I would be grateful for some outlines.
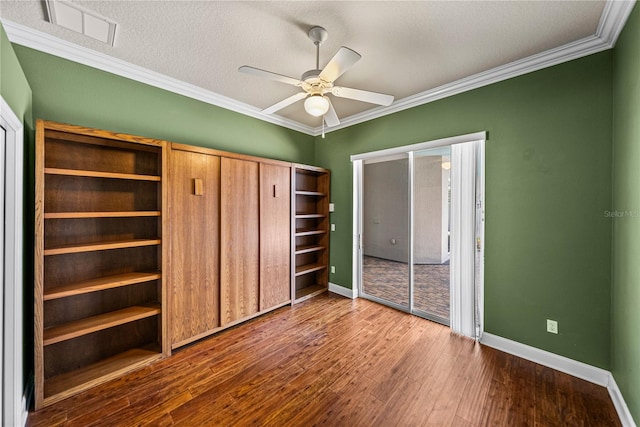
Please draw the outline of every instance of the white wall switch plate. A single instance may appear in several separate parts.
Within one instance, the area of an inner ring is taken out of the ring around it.
[[[331,266],[331,273],[334,274],[335,274],[336,271],[335,266]]]
[[[551,320],[547,319],[547,332],[555,334],[558,334],[558,322],[554,320]]]
[[[329,212],[334,212],[335,208],[334,203],[329,203]]]
[[[335,231],[336,227],[335,228],[335,224],[331,224],[331,231]]]

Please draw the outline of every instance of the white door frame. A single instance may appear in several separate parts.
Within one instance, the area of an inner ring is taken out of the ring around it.
[[[411,157],[414,152],[475,141],[486,141],[486,132],[479,132],[435,140],[366,153],[352,155],[351,160],[353,167],[353,246],[352,250],[353,282],[353,288],[357,289],[358,295],[362,295],[362,267],[361,259],[363,223],[362,214],[363,192],[363,184],[362,179],[365,159],[376,159],[404,155]],[[475,331],[477,339],[483,333],[484,316],[483,282],[482,277],[476,277],[477,293],[475,297],[478,308],[479,319],[476,320],[479,328]],[[480,161],[481,184],[482,188],[481,196],[484,201],[484,150],[482,150]],[[484,222],[480,221],[481,230],[476,230],[477,235],[483,237]],[[468,314],[475,317],[475,313]],[[408,310],[412,310],[412,304]],[[402,310],[402,307],[395,307]],[[411,249],[414,244],[410,244]],[[410,288],[413,283],[409,283]]]
[[[6,140],[4,156],[4,185],[5,191],[3,203],[5,219],[3,246],[4,244],[4,274],[3,278],[4,307],[2,319],[3,342],[2,349],[2,425],[13,426],[25,426],[28,411],[24,397],[23,366],[23,235],[23,145],[24,128],[22,122],[0,95],[0,124],[6,131]]]

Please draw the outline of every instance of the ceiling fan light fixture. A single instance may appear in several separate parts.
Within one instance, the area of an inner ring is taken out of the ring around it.
[[[318,117],[324,115],[328,111],[329,107],[329,101],[324,96],[320,95],[312,95],[307,98],[304,103],[304,107],[306,112],[311,115]]]

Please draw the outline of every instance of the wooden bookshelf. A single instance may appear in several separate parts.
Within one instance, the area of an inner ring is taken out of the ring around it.
[[[44,390],[45,397],[43,402],[44,406],[50,405],[105,381],[112,379],[139,367],[145,366],[155,360],[159,359],[162,355],[159,348],[137,348],[131,349],[75,370],[68,373],[59,375],[51,378],[45,383]]]
[[[323,292],[327,290],[328,284],[329,213],[329,198],[330,174],[328,170],[320,168],[302,165],[295,165],[292,172],[292,207],[294,219],[292,229],[292,293],[295,302],[299,302]]]
[[[136,272],[116,275],[97,278],[70,284],[51,289],[45,291],[43,297],[44,301],[67,297],[105,290],[125,286],[152,281],[161,278],[161,274],[157,272],[152,273]]]
[[[166,196],[166,142],[152,139],[38,120],[36,127],[36,225],[34,306],[35,408],[40,408],[169,354],[169,344],[166,335],[166,294],[163,274],[164,254],[162,219]]]
[[[45,219],[64,219],[87,218],[109,218],[132,217],[157,217],[161,216],[161,211],[130,211],[122,212],[114,211],[112,212],[51,212],[43,214]]]
[[[43,173],[50,175],[59,175],[70,176],[87,177],[131,180],[154,181],[162,181],[159,176],[148,175],[130,174],[107,172],[84,170],[67,169],[49,168],[45,168]]]
[[[326,233],[326,230],[322,229],[299,229],[301,230],[296,230],[295,235],[298,237],[315,235],[324,234]]]
[[[134,306],[96,316],[86,318],[45,329],[43,335],[43,345],[49,345],[79,337],[94,332],[142,319],[151,316],[159,314],[161,310],[159,304],[147,307],[141,306]]]
[[[318,218],[322,218],[326,217],[326,214],[320,213],[314,213],[312,214],[296,214],[296,219],[305,219]]]
[[[295,254],[298,255],[304,254],[306,253],[319,251],[323,251],[327,248],[326,247],[322,245],[309,245],[305,246],[298,246],[295,250]]]
[[[154,245],[159,245],[162,241],[159,239],[134,239],[132,240],[128,240],[96,243],[80,245],[74,245],[58,247],[44,250],[44,256],[76,253],[96,251],[127,248]]]
[[[327,266],[325,264],[317,263],[311,263],[313,264],[309,264],[301,265],[296,267],[295,275],[298,276],[308,274],[317,271],[321,270],[326,269]]]

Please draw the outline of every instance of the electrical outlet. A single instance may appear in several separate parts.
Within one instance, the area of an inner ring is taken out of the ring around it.
[[[331,231],[335,231],[336,227],[335,228],[335,224],[331,224]]]
[[[334,274],[335,274],[336,271],[335,266],[331,266],[331,273]]]
[[[555,334],[558,334],[558,322],[554,320],[547,319],[547,332]]]

